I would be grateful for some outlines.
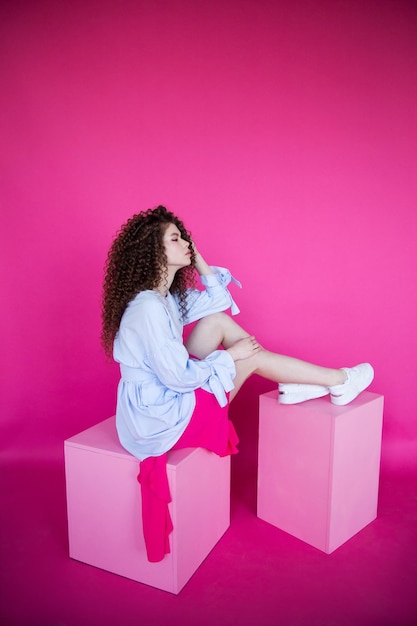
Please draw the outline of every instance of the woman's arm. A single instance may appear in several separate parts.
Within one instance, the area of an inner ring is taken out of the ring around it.
[[[194,242],[193,244],[196,260],[195,267],[199,274],[204,290],[190,289],[188,296],[188,310],[186,319],[184,321],[185,324],[196,321],[209,314],[224,311],[230,308],[233,315],[240,312],[238,308],[226,286],[232,281],[236,283],[240,288],[241,285],[231,274],[229,270],[219,267],[209,266],[203,257],[199,252]]]

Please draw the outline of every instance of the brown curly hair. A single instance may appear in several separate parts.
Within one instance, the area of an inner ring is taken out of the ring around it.
[[[122,316],[129,302],[140,292],[158,287],[166,273],[167,261],[163,241],[165,231],[169,224],[174,224],[180,232],[182,238],[192,244],[191,236],[181,220],[163,206],[159,206],[134,215],[122,226],[112,244],[106,259],[102,301],[102,326],[101,341],[107,356],[111,355],[115,336],[119,328]],[[192,253],[190,266],[178,270],[169,291],[178,296],[181,313],[184,319],[187,308],[187,289],[195,283],[195,255],[192,245],[189,246]]]

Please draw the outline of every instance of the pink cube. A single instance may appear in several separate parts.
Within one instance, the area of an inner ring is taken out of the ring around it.
[[[315,547],[327,553],[333,551],[376,518],[378,494],[382,430],[383,396],[364,391],[354,402],[346,406],[334,406],[327,397],[293,405],[278,404],[278,390],[260,395],[258,479],[257,516],[262,519]]]
[[[114,416],[66,440],[64,444],[70,557],[80,561],[175,594],[181,590],[230,525],[230,457],[221,458],[205,449],[191,448],[168,452],[167,472],[172,498],[170,509],[174,529],[170,536],[171,553],[158,563],[151,563],[147,559],[142,529],[140,486],[137,481],[139,461],[122,448],[118,440]]]

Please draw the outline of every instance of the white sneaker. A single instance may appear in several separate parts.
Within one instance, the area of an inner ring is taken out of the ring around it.
[[[318,385],[307,384],[279,383],[278,388],[279,392],[278,399],[279,403],[284,404],[294,404],[313,399],[319,398],[329,394],[329,388]]]
[[[344,384],[330,387],[331,402],[336,405],[345,405],[349,403],[353,400],[370,385],[374,377],[374,371],[372,367],[369,363],[363,363],[351,368],[342,368],[347,375],[347,379]]]

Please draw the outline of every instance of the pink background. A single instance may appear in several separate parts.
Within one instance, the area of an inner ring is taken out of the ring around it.
[[[1,447],[4,460],[62,458],[62,440],[114,413],[118,369],[106,361],[99,344],[102,270],[107,250],[117,229],[132,214],[162,202],[183,218],[209,262],[229,267],[245,289],[231,288],[242,311],[240,321],[268,348],[331,366],[346,366],[369,359],[377,372],[371,390],[385,396],[383,467],[404,469],[416,464],[416,254],[417,141],[416,8],[413,2],[274,1],[198,2],[183,0],[147,2],[15,2],[1,3],[0,36],[2,54],[1,169],[2,340]],[[254,377],[231,410],[243,444],[256,436],[257,395],[274,386]]]
[[[3,0],[0,4],[0,204],[1,306],[0,481],[0,622],[8,625],[167,624],[235,625],[344,626],[408,625],[417,623],[416,485],[417,469],[416,371],[417,113],[417,6],[414,0],[60,0]],[[69,559],[62,440],[114,414],[118,369],[105,359],[99,343],[101,286],[105,256],[116,231],[131,214],[163,202],[185,220],[209,262],[229,266],[245,287],[231,289],[242,310],[239,320],[269,348],[328,365],[343,366],[370,359],[377,372],[371,390],[386,397],[378,519],[329,556],[256,517],[258,395],[275,387],[259,378],[250,379],[230,410],[242,443],[232,462],[231,527],[178,597]]]

